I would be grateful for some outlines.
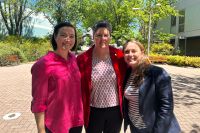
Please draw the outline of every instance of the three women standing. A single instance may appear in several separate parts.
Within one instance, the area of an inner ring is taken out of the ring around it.
[[[39,133],[81,133],[83,122],[83,107],[84,109],[84,120],[86,129],[86,133],[119,133],[121,128],[122,120],[122,115],[123,81],[126,68],[124,61],[128,64],[129,67],[125,76],[124,93],[124,115],[125,131],[128,124],[129,125],[132,133],[180,133],[180,128],[173,112],[173,97],[171,83],[171,78],[165,70],[159,67],[150,64],[146,57],[145,59],[144,48],[139,42],[130,39],[124,46],[124,59],[122,51],[115,48],[109,45],[111,40],[111,25],[105,21],[99,21],[93,28],[94,45],[88,50],[77,57],[78,67],[77,65],[75,57],[70,51],[76,44],[76,31],[73,25],[69,23],[61,23],[55,26],[52,38],[52,45],[54,50],[38,60],[33,66],[31,70],[32,76],[32,94],[33,98],[31,108],[32,112],[34,113]]]

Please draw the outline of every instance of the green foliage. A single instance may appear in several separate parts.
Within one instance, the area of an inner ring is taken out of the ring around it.
[[[157,30],[155,31],[154,32],[154,40],[160,40],[158,41],[168,42],[171,38],[175,36],[174,34],[164,33],[158,30]]]
[[[23,52],[26,56],[29,62],[30,61],[34,61],[36,60],[47,53],[49,50],[53,50],[52,49],[48,40],[38,39],[40,40],[29,40],[24,42],[22,46],[21,44],[19,47]]]
[[[172,55],[173,53],[174,48],[171,44],[165,43],[161,43],[159,44],[152,44],[151,48],[151,52],[154,53],[165,55]]]
[[[138,5],[138,1],[133,1],[125,0],[121,1],[109,0],[100,0],[102,1],[96,0],[83,0],[82,3],[83,1],[82,7],[80,12],[82,13],[83,19],[82,18],[83,27],[88,28],[88,27],[92,27],[97,21],[101,20],[105,20],[109,21],[112,25],[112,29],[113,31],[112,36],[113,42],[117,42],[119,40],[124,40],[127,38],[133,37],[134,36],[133,31],[136,28],[137,24],[135,19],[136,13],[131,9],[136,5]]]
[[[186,65],[189,66],[196,67],[200,68],[200,57],[186,57]]]
[[[200,68],[200,57],[193,57],[185,56],[181,56],[175,55],[177,56],[171,55],[163,55],[155,54],[151,54],[149,57],[150,60],[154,63],[166,63],[170,65],[183,66],[196,67]]]
[[[22,51],[18,48],[11,46],[7,43],[0,43],[0,66],[13,65],[19,64],[21,62],[26,62],[27,60],[27,59]]]
[[[49,38],[40,39],[38,38],[34,38],[26,39],[21,37],[11,36],[7,36],[1,43],[0,41],[1,47],[0,55],[2,58],[2,60],[4,60],[11,55],[17,55],[18,59],[19,57],[19,62],[34,61],[36,60],[47,53],[49,50],[53,50],[52,49],[49,42]]]
[[[172,1],[164,0],[147,0],[149,1],[144,1],[140,2],[143,4],[139,4],[142,6],[135,7],[133,8],[137,8],[140,10],[135,10],[136,13],[137,11],[137,15],[136,17],[139,21],[139,30],[141,35],[142,36],[144,41],[147,42],[148,31],[149,25],[149,17],[151,13],[151,27],[154,27],[158,22],[160,20],[167,17],[172,15],[176,16],[178,15],[178,11],[174,9],[176,8],[169,2],[173,2]],[[154,36],[160,36],[158,35],[160,34],[156,35],[157,33],[158,32],[154,32]],[[165,40],[165,38],[161,38],[161,40]],[[174,3],[177,0],[173,0]],[[160,40],[160,38],[157,39]]]
[[[184,56],[168,56],[167,59],[167,63],[174,65],[181,66],[186,66],[186,61]]]
[[[51,24],[54,25],[61,22],[65,21],[69,21],[75,24],[78,23],[81,17],[80,12],[79,13],[81,6],[81,1],[77,0],[50,0],[52,1],[46,0],[40,0],[42,1],[38,1],[36,5],[36,11],[44,13],[44,14]]]
[[[2,5],[2,11],[7,20],[7,24],[11,24],[12,25],[7,27],[12,27],[18,29],[22,29],[22,27],[28,27],[26,24],[29,17],[28,16],[34,12],[43,13],[50,23],[54,25],[62,21],[70,21],[79,28],[81,27],[82,31],[83,31],[89,27],[93,27],[94,23],[100,20],[108,20],[112,24],[113,28],[113,32],[112,36],[113,42],[115,41],[122,40],[122,42],[128,38],[138,38],[143,41],[147,42],[149,15],[151,12],[152,20],[152,26],[158,22],[161,19],[171,15],[176,15],[178,14],[170,2],[176,2],[176,0],[170,0],[172,1],[164,0],[150,0],[146,1],[142,0],[136,0],[132,1],[128,0],[100,0],[102,1],[96,0],[51,0],[52,1],[47,0],[43,0],[31,2],[26,0],[19,0],[21,1],[12,0],[3,1],[7,4],[11,3],[12,11],[14,11],[10,13],[6,11]],[[30,13],[29,11],[26,15],[24,10],[25,6],[31,8]],[[165,35],[161,36],[163,37],[158,37],[159,40],[165,40],[167,39]],[[9,34],[13,34],[15,31],[10,28]],[[19,12],[19,7],[23,8],[23,12]],[[140,8],[141,10],[134,11],[133,8]],[[16,31],[17,34],[21,35],[21,31]],[[161,6],[156,6],[159,2]],[[14,22],[20,22],[19,25]],[[137,32],[138,30],[139,34],[133,34]],[[15,27],[18,25],[19,28]]]
[[[149,57],[150,61],[153,63],[167,63],[167,56],[157,54],[155,55],[156,54],[151,54]]]
[[[167,63],[170,64],[176,65],[179,66],[187,66],[196,67],[200,68],[200,57],[192,57],[184,56],[180,56],[176,55],[178,56],[168,56],[167,59]]]

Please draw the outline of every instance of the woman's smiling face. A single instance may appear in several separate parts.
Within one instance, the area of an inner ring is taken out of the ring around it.
[[[133,68],[137,67],[141,60],[142,60],[144,56],[144,52],[135,42],[131,42],[131,41],[127,43],[124,49],[124,57],[125,61],[129,66]]]
[[[61,28],[60,28],[57,35],[55,36],[54,36],[57,46],[57,50],[68,50],[68,51],[74,46],[75,42],[75,32],[73,28],[72,27],[68,27],[66,26]]]
[[[100,28],[95,32],[94,37],[95,46],[98,48],[108,48],[109,44],[111,39],[109,30],[106,28]]]

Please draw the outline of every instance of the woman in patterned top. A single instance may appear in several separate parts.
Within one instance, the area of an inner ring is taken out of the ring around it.
[[[122,120],[122,84],[125,67],[126,66],[123,57],[123,52],[120,50],[113,47],[109,45],[111,38],[111,27],[109,23],[105,21],[99,21],[93,28],[94,45],[88,50],[82,54],[77,57],[79,67],[81,74],[81,85],[83,98],[84,116],[85,127],[87,133],[119,133],[121,128]]]
[[[144,53],[144,49],[143,45],[139,42],[134,40],[128,40],[124,45],[123,52],[124,50],[124,58],[129,67],[126,74],[125,78],[124,87],[125,88],[124,93],[124,127],[126,132],[127,125],[131,125],[130,126],[131,133],[179,133],[180,129],[179,125],[174,115],[173,110],[174,107],[173,102],[173,96],[172,92],[171,79],[168,73],[162,68],[152,65]]]

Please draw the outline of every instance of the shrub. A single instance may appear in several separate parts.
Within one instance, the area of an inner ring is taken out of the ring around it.
[[[200,57],[186,57],[186,59],[184,60],[186,60],[185,64],[188,66],[196,67],[200,68]]]
[[[167,63],[167,56],[159,55],[152,55],[150,56],[149,57],[150,61],[153,63]]]
[[[185,58],[184,56],[180,56],[176,55],[178,56],[168,56],[167,59],[167,63],[170,64],[180,66],[186,66],[186,65],[185,61],[186,63]]]
[[[34,61],[36,60],[47,53],[49,50],[53,50],[52,49],[48,40],[44,40],[42,39],[40,40],[34,41],[30,40],[23,43],[24,44],[19,46],[19,47],[23,52],[26,56],[29,62],[30,61]]]
[[[50,50],[52,50],[49,41],[49,39],[45,38],[44,39],[38,38],[32,38],[26,39],[21,37],[11,36],[6,36],[0,43],[0,56],[1,64],[4,65],[8,65],[19,64],[20,62],[33,61],[37,60],[39,58],[45,54]],[[15,60],[17,61],[14,61]]]
[[[171,44],[165,43],[161,43],[159,44],[152,44],[151,51],[152,53],[166,55],[172,55],[173,53],[174,48],[173,47]]]
[[[180,56],[176,55],[176,56],[171,55],[169,56],[165,55],[151,54],[149,57],[150,60],[154,63],[166,63],[172,65],[181,66],[185,66],[196,67],[200,68],[200,57],[196,57]]]
[[[22,51],[18,48],[10,46],[8,45],[10,44],[2,44],[1,42],[0,47],[0,66],[12,65],[16,65],[20,63],[21,62],[26,62],[27,60],[25,56]]]

